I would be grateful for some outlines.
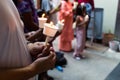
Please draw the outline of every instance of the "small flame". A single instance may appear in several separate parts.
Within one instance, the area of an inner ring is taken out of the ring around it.
[[[53,22],[51,20],[50,25],[53,25]]]
[[[61,23],[64,23],[65,20],[63,20],[65,19],[61,20]]]
[[[45,16],[44,12],[42,15],[42,18],[46,17]]]

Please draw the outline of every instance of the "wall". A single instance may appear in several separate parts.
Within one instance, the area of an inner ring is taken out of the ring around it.
[[[99,8],[103,8],[104,9],[103,20],[103,32],[108,32],[110,29],[112,33],[114,33],[116,21],[116,17],[118,4],[118,0],[94,0],[95,6],[95,7]]]

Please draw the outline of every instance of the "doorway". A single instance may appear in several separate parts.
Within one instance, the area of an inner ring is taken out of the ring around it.
[[[116,18],[117,16],[116,20],[115,33],[116,38],[120,40],[120,0],[118,2],[118,7],[117,14]]]

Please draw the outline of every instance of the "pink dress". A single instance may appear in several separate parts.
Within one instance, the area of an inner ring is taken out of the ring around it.
[[[59,12],[58,17],[59,20],[63,20],[64,19],[65,20],[64,25],[64,27],[60,36],[59,47],[60,50],[67,51],[71,51],[72,47],[72,43],[71,43],[74,37],[73,28],[72,30],[73,19],[72,4],[70,1],[66,2],[67,1],[61,1],[61,8]]]
[[[86,40],[85,41],[86,37],[86,23],[80,26],[76,26],[76,41],[77,41],[74,54],[72,55],[75,56],[81,54],[82,54],[85,46]],[[83,20],[88,21],[89,18],[87,14],[86,16],[82,18],[84,18],[82,21],[85,21]],[[80,16],[79,15],[79,17],[80,17]],[[81,23],[82,23],[83,22],[81,22]]]

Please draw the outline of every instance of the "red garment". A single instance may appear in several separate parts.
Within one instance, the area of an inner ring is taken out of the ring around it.
[[[92,7],[92,10],[94,10],[94,0],[78,0],[78,3],[82,3],[82,2],[86,3],[90,3]]]
[[[65,1],[61,1],[61,8],[59,12],[58,18],[59,20],[63,20],[64,19],[65,20],[63,29],[61,34],[60,37],[59,49],[65,51],[70,51],[72,48],[72,41],[74,37],[73,28],[72,29],[73,19],[73,15],[72,8],[73,10],[72,5],[73,4],[69,1],[67,2]]]

